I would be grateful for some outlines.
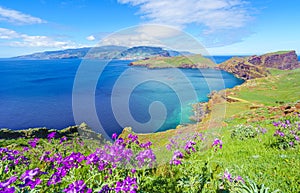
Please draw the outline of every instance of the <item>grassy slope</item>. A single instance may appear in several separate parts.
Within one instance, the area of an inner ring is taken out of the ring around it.
[[[276,105],[276,101],[282,101],[286,103],[293,102],[299,99],[300,93],[300,86],[299,82],[300,78],[300,69],[289,72],[284,72],[277,74],[279,75],[269,77],[265,79],[255,79],[240,87],[240,88],[236,94],[237,97],[255,103],[266,105]]]
[[[224,148],[222,152],[216,159],[227,168],[231,169],[243,176],[251,176],[252,180],[260,184],[264,184],[268,186],[272,189],[278,189],[285,190],[284,192],[296,191],[297,188],[290,190],[291,186],[300,188],[300,176],[298,170],[300,167],[300,162],[299,149],[286,151],[269,148],[268,143],[273,138],[273,134],[275,130],[271,123],[273,118],[277,113],[267,110],[266,106],[276,106],[280,105],[275,101],[281,101],[285,103],[293,103],[300,99],[300,69],[291,71],[270,70],[273,76],[265,78],[251,80],[242,85],[230,90],[229,95],[243,100],[242,102],[227,103],[225,121],[229,125],[220,129],[220,134],[223,136]],[[233,127],[238,124],[249,124],[264,127],[269,130],[267,134],[259,139],[251,139],[246,141],[232,140],[230,134]],[[259,108],[250,110],[250,106],[262,106]],[[213,107],[216,109],[221,106],[220,104]],[[260,120],[256,118],[261,117],[263,118]],[[276,112],[281,115],[282,112]]]
[[[268,55],[281,54],[285,54],[290,52],[291,51],[284,50],[283,51],[279,51],[266,54],[263,55]]]

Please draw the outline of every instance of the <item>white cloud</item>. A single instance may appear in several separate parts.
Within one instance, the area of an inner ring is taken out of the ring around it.
[[[182,29],[193,26],[193,32],[197,34],[202,43],[207,47],[223,46],[242,41],[245,37],[250,35],[251,33],[248,27],[249,23],[253,20],[251,4],[246,0],[175,0],[177,1],[169,0],[118,0],[119,3],[135,6],[139,8],[138,14],[144,19],[145,23],[149,23],[167,25],[173,26]],[[233,35],[238,33],[238,36],[226,37]]]
[[[129,47],[140,46],[155,46],[162,47],[168,49],[180,51],[189,51],[195,53],[199,53],[206,54],[206,51],[200,42],[196,39],[182,30],[170,26],[164,25],[145,24],[143,25],[135,26],[128,28],[126,28],[103,38],[102,39],[97,46],[110,45],[116,45]]]
[[[146,36],[160,39],[162,38],[166,38],[175,36],[181,33],[181,31],[177,28],[172,27],[168,26],[158,25],[141,25],[137,27],[135,31]]]
[[[45,23],[47,22],[39,18],[31,16],[32,15],[25,14],[15,10],[4,8],[0,6],[0,20],[9,22],[15,24],[19,25],[26,24],[36,24]]]
[[[94,41],[96,39],[95,36],[91,35],[85,38],[90,41]]]
[[[102,39],[100,43],[102,45],[117,45],[130,47],[139,46],[164,46],[162,41],[164,40],[162,39],[170,38],[179,34],[178,30],[174,28],[166,27],[168,26],[156,25],[141,25],[139,26],[135,26],[130,28],[126,28],[110,35],[103,38]]]
[[[10,39],[19,38],[20,36],[18,33],[12,30],[4,28],[0,28],[0,39]]]
[[[67,41],[62,41],[56,40],[51,37],[45,36],[35,36],[19,33],[13,30],[4,28],[0,28],[0,40],[3,39],[3,42],[0,41],[0,42],[2,46],[3,45],[14,47],[38,47],[59,48],[65,49],[69,48],[74,48],[79,46],[74,43],[75,42]]]
[[[251,18],[246,7],[247,3],[242,0],[179,0],[175,1],[171,0],[117,0],[123,4],[130,4],[134,6],[139,6],[139,13],[143,18],[147,19],[151,22],[159,24],[174,25],[172,26],[184,27],[189,24],[193,23],[203,25],[208,28],[207,31],[212,31],[220,29],[237,28],[245,26],[248,20]]]

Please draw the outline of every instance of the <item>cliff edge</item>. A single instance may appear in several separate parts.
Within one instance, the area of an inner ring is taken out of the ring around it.
[[[270,53],[259,56],[254,55],[249,57],[234,57],[218,65],[217,68],[232,73],[239,78],[246,80],[257,78],[266,77],[269,73],[267,68],[274,68],[282,70],[291,70],[300,67],[297,56],[295,51],[280,51],[278,52]]]

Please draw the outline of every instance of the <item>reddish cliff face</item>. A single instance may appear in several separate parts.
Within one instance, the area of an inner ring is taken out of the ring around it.
[[[248,62],[254,65],[258,65],[263,66],[269,68],[275,68],[283,70],[289,69],[294,69],[299,67],[298,59],[296,54],[295,51],[287,51],[285,52],[278,52],[267,54],[260,56],[252,56],[248,58]]]
[[[224,62],[217,66],[217,68],[224,70],[231,73],[240,78],[245,80],[257,78],[265,77],[269,74],[267,68],[275,68],[283,70],[289,70],[294,69],[300,67],[297,56],[295,51],[282,51],[280,52],[271,53],[260,56],[253,56],[241,58],[236,57],[228,60]]]

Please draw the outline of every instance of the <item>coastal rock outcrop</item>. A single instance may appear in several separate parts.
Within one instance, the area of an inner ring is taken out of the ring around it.
[[[246,80],[257,78],[265,77],[269,74],[267,70],[264,66],[260,66],[252,64],[249,62],[244,58],[234,57],[222,63],[215,68],[221,69],[230,73],[234,74],[237,77]]]
[[[274,68],[282,70],[291,70],[300,67],[297,56],[295,51],[280,51],[278,52],[270,53],[259,56],[254,55],[249,57],[234,57],[218,65],[217,68],[232,73],[239,78],[246,80],[257,78],[266,77],[269,73],[267,68]]]
[[[0,129],[0,140],[3,139],[7,139],[28,138],[47,138],[48,134],[52,132],[56,132],[55,138],[60,138],[64,136],[68,137],[72,137],[79,136],[82,138],[87,139],[94,139],[99,141],[103,141],[104,139],[102,135],[95,132],[85,123],[81,123],[83,124],[68,127],[64,129],[60,130],[51,129],[43,128],[31,128],[24,130],[16,130],[4,129]]]
[[[272,53],[261,55],[263,56],[252,56],[248,58],[248,62],[252,64],[258,66],[256,65],[263,66],[269,68],[275,68],[283,70],[291,70],[299,67],[298,57],[297,56],[295,51],[280,51],[278,52]]]

